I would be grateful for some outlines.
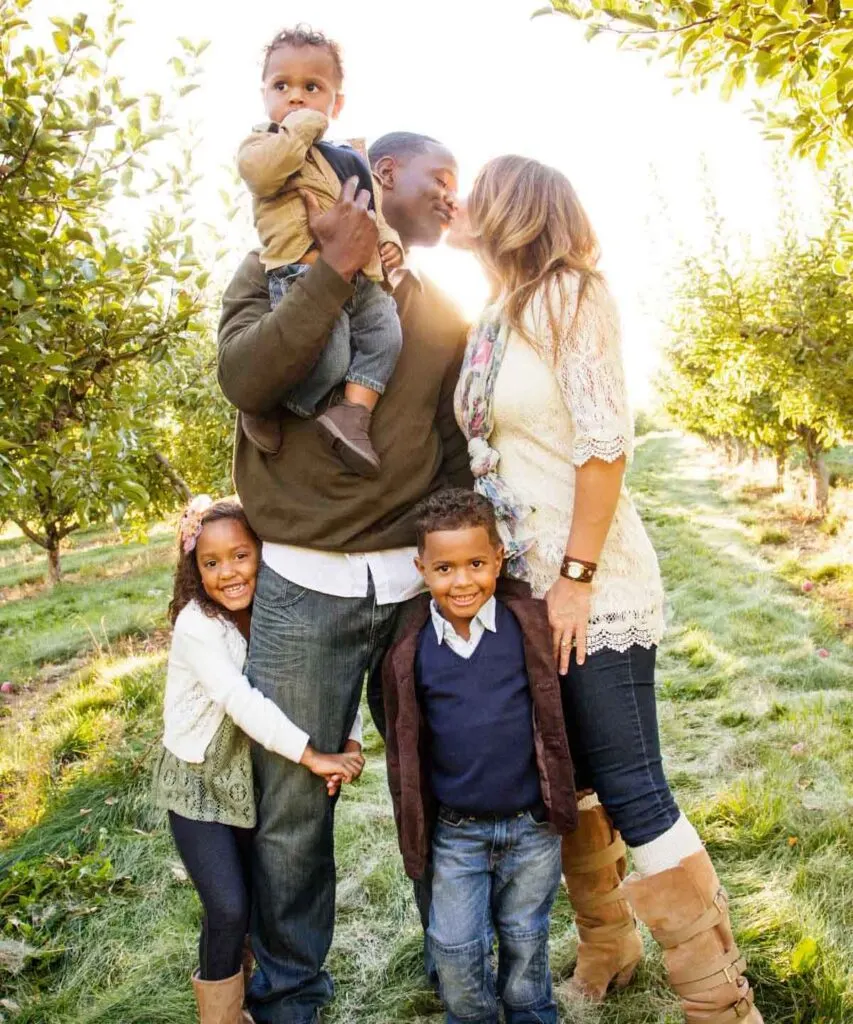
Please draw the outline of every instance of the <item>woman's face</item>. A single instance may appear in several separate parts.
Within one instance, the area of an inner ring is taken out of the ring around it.
[[[195,551],[196,559],[205,592],[213,601],[232,612],[244,611],[251,605],[255,591],[259,560],[258,544],[241,522],[235,519],[220,519],[207,523],[200,532]]]

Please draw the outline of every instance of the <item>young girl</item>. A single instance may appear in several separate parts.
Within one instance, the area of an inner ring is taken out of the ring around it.
[[[165,693],[163,748],[154,771],[155,803],[167,810],[175,845],[201,899],[204,913],[199,945],[199,968],[192,978],[202,1024],[239,1024],[252,1019],[243,1015],[244,979],[240,961],[249,915],[251,841],[256,820],[249,739],[299,764],[325,780],[330,794],[360,775],[364,762],[361,752],[361,719],[357,717],[343,753],[325,754],[314,750],[307,735],[242,675],[259,559],[259,544],[239,503],[231,500],[212,501],[205,497],[195,499],[182,516],[174,595],[169,609],[173,630]]]

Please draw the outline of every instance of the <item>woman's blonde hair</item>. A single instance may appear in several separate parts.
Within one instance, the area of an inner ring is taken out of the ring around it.
[[[600,276],[595,268],[599,257],[599,245],[588,217],[571,183],[561,172],[531,159],[515,155],[508,155],[491,160],[480,170],[468,201],[468,214],[476,251],[492,280],[493,298],[502,297],[504,311],[510,326],[533,344],[537,343],[524,327],[523,314],[536,292],[553,281],[557,287],[560,308],[554,309],[554,289],[547,288],[545,306],[553,338],[559,338],[560,312],[566,301],[563,278],[566,270],[579,274],[578,304],[589,281]]]

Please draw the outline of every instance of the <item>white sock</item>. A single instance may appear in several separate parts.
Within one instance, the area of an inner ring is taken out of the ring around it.
[[[577,806],[579,811],[589,810],[601,804],[596,793],[592,793],[577,800]]]
[[[703,844],[694,827],[682,813],[674,825],[659,837],[644,845],[631,849],[635,869],[642,877],[659,873],[675,867],[685,858],[703,849]]]

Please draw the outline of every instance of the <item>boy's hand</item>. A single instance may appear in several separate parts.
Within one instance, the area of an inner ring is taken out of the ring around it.
[[[377,247],[378,241],[378,231],[375,212],[369,209],[370,193],[366,190],[357,191],[358,178],[353,176],[344,183],[340,197],[331,209],[323,214],[315,196],[304,189],[299,192],[306,206],[309,228],[317,243],[324,261],[343,278],[348,281],[369,262]]]
[[[401,249],[394,242],[386,241],[379,248],[380,255],[383,269],[387,272],[400,267],[403,265],[404,255]]]

